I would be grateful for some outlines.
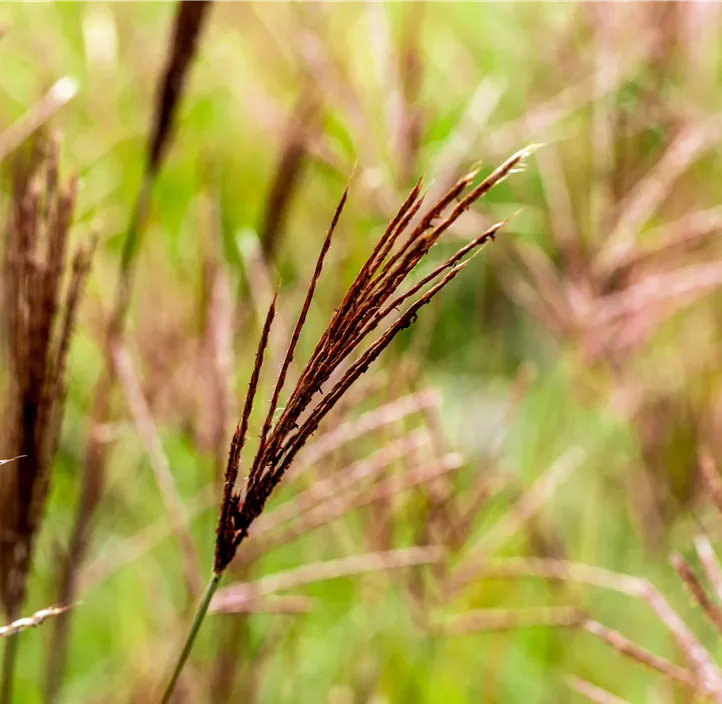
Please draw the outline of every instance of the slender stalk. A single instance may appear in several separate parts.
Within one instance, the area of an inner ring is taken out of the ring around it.
[[[168,704],[178,679],[182,671],[190,653],[198,632],[208,610],[211,600],[219,585],[223,573],[214,571],[207,585],[194,617],[185,642],[179,656],[162,698],[162,704]]]
[[[3,666],[2,683],[0,691],[0,704],[11,704],[13,695],[13,676],[15,669],[15,664],[17,659],[18,645],[18,638],[19,634],[14,634],[7,639],[4,652],[3,661]],[[9,619],[14,620],[14,616]]]

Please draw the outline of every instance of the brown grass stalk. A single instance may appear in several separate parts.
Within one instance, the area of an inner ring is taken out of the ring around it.
[[[567,682],[569,688],[593,702],[597,704],[630,704],[628,701],[614,695],[603,689],[592,684],[581,678],[574,676],[569,676]]]
[[[717,143],[722,116],[715,115],[702,122],[693,122],[683,129],[658,162],[630,193],[622,207],[621,214],[612,231],[606,239],[603,247],[595,260],[595,268],[602,274],[608,273],[618,266],[619,262],[625,259],[634,246],[636,235],[661,204],[669,192],[675,180],[705,151]]]
[[[314,507],[295,518],[293,522],[279,530],[271,532],[270,525],[266,528],[260,527],[249,539],[242,558],[244,562],[254,559],[274,547],[290,542],[355,510],[378,503],[382,503],[402,492],[435,480],[459,469],[463,466],[460,456],[451,454],[439,461],[412,467],[402,475],[379,482],[366,489],[360,487],[346,495],[335,497]]]
[[[391,464],[407,456],[422,447],[427,439],[423,431],[413,431],[390,442],[367,458],[356,462],[344,469],[337,475],[326,479],[320,478],[310,482],[308,488],[286,503],[271,511],[266,512],[256,521],[253,534],[256,536],[268,533],[288,522],[298,520],[319,505],[342,496],[355,496],[363,486],[375,481]]]
[[[311,564],[287,571],[269,575],[250,583],[232,584],[216,593],[209,608],[210,612],[236,613],[245,609],[247,604],[260,597],[266,597],[281,591],[286,591],[317,582],[370,573],[401,569],[415,566],[439,563],[445,559],[444,551],[440,548],[432,546],[424,546],[371,553]]]
[[[115,373],[149,458],[151,466],[172,531],[177,541],[182,558],[185,583],[190,598],[194,600],[198,597],[203,587],[200,572],[198,558],[192,538],[188,529],[184,505],[181,498],[151,412],[145,399],[128,350],[117,342],[112,349]]]
[[[544,627],[549,628],[570,627],[578,627],[586,620],[586,611],[576,607],[561,606],[563,607],[543,607],[520,609],[481,609],[470,611],[433,626],[433,630],[444,635],[466,635],[480,632],[513,630]]]
[[[500,126],[485,138],[485,145],[494,149],[495,153],[505,153],[510,149],[510,145],[523,141],[536,140],[565,118],[589,103],[615,93],[630,78],[648,56],[651,47],[650,34],[640,37],[635,53],[628,57],[628,65],[624,66],[617,62],[609,62],[599,70],[595,71],[568,87],[542,104],[534,107],[521,116]]]
[[[239,546],[248,536],[250,527],[263,511],[270,496],[323,420],[400,332],[414,323],[420,310],[462,270],[480,247],[493,238],[503,223],[493,226],[404,292],[399,290],[442,235],[482,196],[520,167],[530,150],[522,150],[513,155],[475,187],[476,172],[463,177],[426,210],[416,225],[410,226],[412,219],[422,206],[421,181],[414,187],[388,226],[336,309],[286,401],[281,413],[276,417],[284,385],[331,242],[348,195],[348,187],[344,192],[323,243],[307,293],[279,373],[247,479],[236,489],[241,457],[274,311],[272,304],[262,333],[243,414],[231,444],[218,525],[213,574],[165,692],[163,702],[169,700],[221,576],[234,557]],[[370,338],[386,317],[405,304],[404,308],[374,341],[369,343]]]
[[[68,253],[69,230],[76,192],[75,178],[61,184],[58,171],[58,139],[32,143],[30,160],[24,164],[19,160],[15,171],[10,215],[7,227],[3,281],[9,374],[2,442],[3,452],[17,457],[0,475],[0,599],[9,620],[16,619],[25,599],[26,585],[32,562],[36,535],[41,525],[61,428],[66,390],[65,365],[82,290],[89,269],[94,245],[78,247],[72,257]],[[1,701],[10,701],[18,639],[10,638],[5,648]],[[72,267],[67,278],[64,271],[72,258]]]
[[[698,556],[703,567],[708,581],[714,592],[718,601],[722,602],[722,567],[709,539],[706,535],[698,535],[695,539],[695,546]]]
[[[707,593],[704,587],[690,566],[681,555],[675,554],[670,557],[670,562],[684,584],[693,602],[701,608],[706,618],[718,631],[722,632],[722,611],[720,608]]]
[[[589,330],[608,328],[610,324],[616,322],[625,317],[649,312],[663,306],[667,317],[673,312],[722,285],[722,265],[718,262],[687,265],[668,272],[650,274],[621,291],[609,294],[600,301],[586,322]]]
[[[385,428],[404,419],[413,414],[420,413],[438,403],[437,394],[428,390],[424,390],[393,400],[363,414],[357,418],[342,423],[305,447],[299,456],[292,470],[289,471],[289,478],[297,476],[306,468],[319,462],[324,458],[344,445],[368,434]]]
[[[302,91],[287,125],[278,164],[269,189],[263,221],[259,231],[259,236],[264,256],[267,262],[273,262],[282,237],[284,228],[294,196],[299,189],[307,154],[307,142],[318,121],[318,103],[313,93],[307,85]]]
[[[593,620],[587,620],[582,625],[584,630],[602,640],[624,656],[656,671],[668,679],[684,686],[696,690],[699,682],[691,671],[667,660],[643,648],[619,633]]]
[[[111,379],[105,374],[96,385],[91,413],[90,435],[87,442],[82,468],[82,483],[79,500],[69,541],[60,571],[57,588],[58,602],[65,603],[75,599],[79,572],[84,560],[88,546],[93,519],[104,489],[105,455],[105,444],[101,437],[101,419],[108,419],[109,413]],[[47,666],[46,685],[46,697],[48,704],[52,704],[59,692],[64,668],[71,621],[70,612],[60,614],[56,621],[50,638],[51,644]]]
[[[225,445],[230,418],[234,415],[228,381],[232,378],[234,365],[232,344],[233,328],[233,316],[231,288],[226,269],[217,253],[213,258],[209,258],[207,266],[209,295],[206,310],[202,350],[199,366],[210,376],[209,391],[203,412],[203,445],[210,445],[214,455],[215,478],[220,482],[225,464]]]
[[[699,454],[699,466],[701,478],[710,497],[719,512],[722,513],[722,477],[719,473],[714,460],[709,450],[703,449]]]
[[[639,243],[623,257],[619,259],[615,267],[615,276],[624,275],[638,268],[677,262],[684,253],[695,249],[712,240],[722,227],[722,207],[718,206],[710,209],[693,212],[682,217],[675,221],[657,227],[647,233],[644,241]]]
[[[198,41],[211,5],[210,0],[200,0],[192,2],[181,0],[178,4],[163,77],[158,86],[153,122],[147,147],[145,172],[133,210],[124,243],[116,300],[111,329],[112,338],[120,335],[129,303],[136,257],[148,210],[152,188],[172,138],[176,113],[189,75],[189,68],[196,53]]]
[[[122,340],[134,279],[135,263],[149,208],[152,188],[171,141],[173,124],[210,4],[208,0],[189,2],[181,0],[178,4],[163,77],[158,86],[154,115],[147,148],[145,170],[126,230],[113,309],[107,327],[104,343],[105,364],[95,387],[90,418],[90,429],[85,454],[81,492],[67,553],[61,568],[58,589],[58,603],[72,603],[77,587],[78,571],[85,557],[93,520],[104,491],[107,460],[105,447],[98,430],[110,421],[110,397],[114,383],[112,344]],[[47,668],[46,701],[50,704],[57,700],[64,670],[71,611],[61,615],[55,623]]]
[[[195,56],[199,39],[211,4],[210,0],[201,0],[197,2],[186,2],[182,1],[178,3],[174,21],[174,26],[163,78],[159,85],[154,120],[147,151],[147,171],[156,172],[169,146],[177,110],[187,80],[190,66]]]
[[[507,560],[489,560],[479,576],[490,577],[541,577],[547,579],[579,583],[619,592],[642,600],[649,606],[673,637],[686,659],[698,684],[698,691],[720,704],[722,700],[722,671],[688,626],[657,589],[647,580],[583,564],[551,559],[523,559],[514,558]]]
[[[253,614],[257,613],[278,614],[305,614],[313,611],[313,602],[312,598],[296,595],[284,595],[280,596],[273,594],[265,595],[249,594],[244,598],[239,597],[229,604],[220,603],[217,608],[212,601],[209,612],[240,614]],[[217,592],[216,596],[221,595]]]
[[[134,534],[118,541],[112,541],[101,547],[97,556],[82,567],[79,574],[77,590],[81,596],[126,566],[135,562],[151,551],[172,535],[167,517],[163,517]],[[184,506],[184,517],[190,521],[217,505],[217,485],[209,485],[195,494]]]

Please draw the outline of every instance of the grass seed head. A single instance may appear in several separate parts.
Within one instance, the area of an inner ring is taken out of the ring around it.
[[[399,291],[416,267],[439,239],[473,203],[516,169],[528,154],[528,150],[522,150],[511,157],[477,185],[470,188],[476,177],[476,172],[462,177],[424,213],[412,228],[410,224],[422,207],[421,180],[417,183],[392,219],[335,311],[287,399],[283,410],[274,422],[280,397],[334,233],[348,196],[348,188],[343,194],[323,243],[303,305],[278,376],[262,430],[259,444],[247,478],[240,489],[235,488],[245,437],[275,308],[275,299],[264,325],[243,414],[231,446],[218,526],[214,570],[219,575],[227,567],[254,520],[260,515],[269,497],[293,462],[298,453],[330,411],[400,332],[414,323],[420,309],[445,287],[468,263],[476,251],[493,238],[505,222],[496,224],[474,239],[404,292]],[[376,329],[388,320],[388,327],[358,355]]]

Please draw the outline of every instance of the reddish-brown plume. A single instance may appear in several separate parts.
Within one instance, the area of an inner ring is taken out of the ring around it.
[[[275,312],[275,299],[268,313],[261,337],[243,414],[232,442],[218,527],[214,570],[217,574],[222,573],[233,558],[238,547],[297,454],[325,417],[351,386],[369,367],[400,331],[415,322],[418,311],[466,266],[474,252],[494,236],[504,223],[495,224],[405,291],[399,291],[411,273],[438,240],[473,203],[518,167],[529,152],[524,149],[511,157],[476,186],[471,188],[475,173],[463,177],[419,217],[423,199],[420,181],[413,189],[391,221],[336,310],[277,418],[280,397],[336,227],[348,196],[348,189],[344,192],[322,246],[312,278],[286,353],[263,425],[258,448],[247,478],[239,489],[235,488],[241,457],[270,328]],[[381,334],[359,355],[354,355],[387,318],[391,321]]]

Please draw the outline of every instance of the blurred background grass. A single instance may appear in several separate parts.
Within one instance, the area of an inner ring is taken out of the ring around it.
[[[696,457],[701,444],[720,454],[720,242],[720,10],[714,4],[221,4],[213,7],[180,107],[175,138],[154,190],[149,223],[142,243],[126,339],[181,496],[186,503],[214,482],[250,374],[260,315],[278,281],[285,322],[292,320],[338,198],[356,162],[350,196],[308,328],[318,334],[379,233],[414,181],[425,172],[433,191],[480,162],[485,171],[528,143],[544,143],[526,169],[495,189],[439,247],[443,251],[523,207],[505,231],[384,358],[360,400],[338,424],[423,387],[438,390],[443,444],[464,454],[464,467],[452,477],[451,513],[468,503],[480,479],[501,476],[503,491],[475,507],[449,558],[456,565],[518,497],[571,445],[583,448],[586,460],[499,554],[565,557],[651,578],[698,628],[702,641],[714,648],[713,634],[688,606],[665,558],[673,547],[688,552],[707,507],[698,489]],[[453,599],[424,567],[429,598],[415,602],[411,575],[392,572],[321,582],[295,591],[313,599],[309,614],[210,615],[186,676],[184,700],[286,702],[576,702],[562,680],[574,672],[635,702],[688,701],[683,693],[580,632],[549,629],[445,637],[428,632],[417,608],[431,619],[473,608],[582,604],[604,622],[674,660],[680,654],[646,608],[623,597],[534,581],[475,581]],[[102,365],[102,328],[111,309],[123,236],[142,175],[147,137],[175,6],[169,3],[0,5],[0,125],[18,121],[61,75],[76,78],[80,92],[51,122],[62,134],[62,168],[81,177],[73,239],[101,238],[71,353],[66,414],[45,522],[36,554],[27,610],[53,602],[58,567],[74,522],[94,385]],[[113,406],[117,421],[102,429],[112,450],[106,489],[94,523],[84,574],[91,575],[74,614],[62,702],[151,701],[183,635],[189,606],[176,543],[167,538],[123,565],[121,548],[141,544],[149,526],[171,538],[153,474],[124,399],[119,393]],[[423,487],[363,509],[262,554],[233,577],[247,579],[321,560],[412,544],[423,527],[429,495]],[[217,419],[210,355],[215,284],[226,292],[232,339],[227,418]],[[312,471],[331,478],[395,437],[428,424],[423,414],[413,413],[332,451]],[[41,702],[50,624],[23,635],[15,701]],[[207,502],[189,524],[202,564],[210,566],[217,504]],[[280,181],[290,187],[277,228],[272,194]],[[235,675],[225,695],[218,693],[223,672]],[[315,339],[307,332],[298,358],[310,353]],[[274,505],[298,491],[289,486]],[[221,424],[222,448],[212,438]]]

